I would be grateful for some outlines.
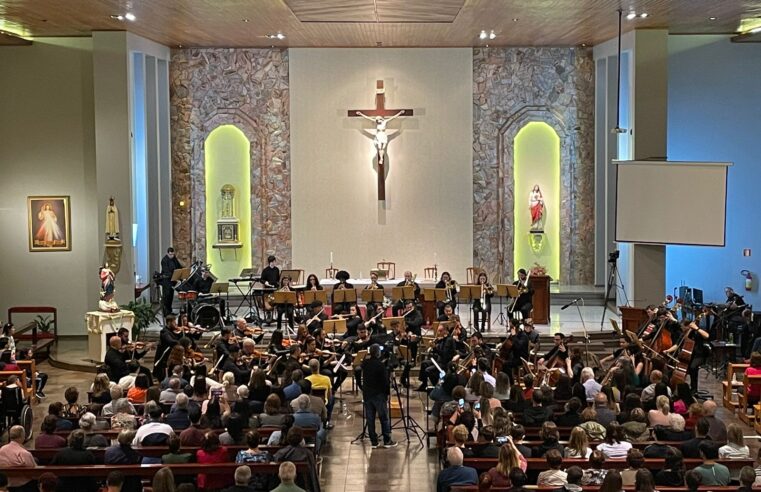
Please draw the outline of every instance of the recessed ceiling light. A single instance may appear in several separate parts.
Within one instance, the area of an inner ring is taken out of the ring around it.
[[[489,34],[489,39],[492,40],[496,38],[496,34],[495,34],[494,30],[491,30]]]
[[[241,20],[243,21],[241,22],[248,23],[249,21],[249,19],[245,18]]]
[[[482,41],[483,40],[487,39],[488,36],[485,30],[482,30],[479,35],[479,37]]]
[[[283,34],[279,32],[275,34],[268,34],[265,36],[269,39],[275,39],[282,40],[286,38],[287,37]]]
[[[113,14],[109,16],[113,20],[123,21],[125,19],[123,15],[119,14]]]
[[[632,20],[636,18],[637,14],[634,12],[629,12],[626,17],[627,20]]]
[[[644,12],[639,15],[640,18],[646,18],[648,17],[648,13]]]
[[[518,22],[519,18],[513,18],[512,21],[514,22]]]
[[[126,13],[124,17],[128,20],[133,22],[136,20],[136,16],[134,14],[130,13]]]
[[[708,20],[713,21],[717,20],[717,17],[713,16],[712,16],[708,18]]]

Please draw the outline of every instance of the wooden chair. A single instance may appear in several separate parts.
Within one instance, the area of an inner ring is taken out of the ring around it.
[[[334,279],[336,274],[338,273],[339,269],[331,267],[325,270],[325,278],[330,279]]]
[[[755,402],[751,403],[748,396],[749,388],[753,386],[757,387],[761,387],[761,375],[751,375],[743,374],[742,385],[743,391],[739,395],[739,403],[737,409],[739,412],[739,417],[745,424],[753,426],[757,422],[761,421],[761,417],[758,412],[759,402]],[[753,415],[748,415],[748,410],[749,408],[753,410]]]
[[[734,395],[738,394],[738,390],[743,384],[739,379],[738,375],[743,373],[749,366],[749,364],[733,364],[729,363],[727,367],[726,374],[726,380],[722,381],[723,391],[723,406],[733,412],[735,412],[739,404],[739,398],[735,399]]]
[[[387,278],[390,279],[395,279],[395,262],[389,262],[384,260],[376,264],[378,269],[388,271]]]
[[[424,277],[427,279],[432,279],[437,280],[438,278],[438,271],[437,267],[433,266],[435,267],[425,267],[424,270]]]
[[[478,277],[481,273],[485,272],[485,270],[479,267],[468,267],[466,270],[466,276],[467,284],[472,285],[476,284]]]

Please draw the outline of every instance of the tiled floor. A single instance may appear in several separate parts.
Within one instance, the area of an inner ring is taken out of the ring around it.
[[[420,445],[415,436],[407,443],[403,430],[393,430],[393,438],[399,442],[399,446],[392,449],[371,449],[369,440],[355,444],[350,443],[362,430],[362,413],[358,394],[348,392],[352,383],[347,379],[342,397],[346,405],[346,414],[342,412],[341,404],[337,404],[334,411],[335,428],[330,432],[329,445],[323,449],[322,479],[325,492],[354,491],[409,491],[434,490],[438,467],[435,452]],[[84,393],[93,379],[93,374],[68,371],[53,368],[47,363],[42,363],[39,370],[49,373],[50,379],[46,392],[48,396],[41,405],[35,407],[35,428],[39,428],[39,423],[46,412],[47,403],[63,400],[64,389],[73,384]],[[560,331],[567,333],[581,330],[581,319],[576,309],[560,310],[552,306],[553,325],[539,327],[540,333]],[[600,331],[602,307],[588,307],[580,309],[589,331]],[[410,413],[421,425],[425,426],[421,394],[410,392]],[[720,401],[720,384],[705,371],[701,371],[700,387],[712,393]],[[78,342],[68,342],[66,349],[74,357],[85,349],[85,340]],[[740,420],[721,407],[719,416],[728,423]],[[754,456],[759,443],[753,439],[748,441]],[[746,436],[755,435],[752,429],[747,428]],[[607,324],[604,329],[610,331]],[[406,394],[401,397],[406,401]],[[500,330],[505,328],[494,326]]]

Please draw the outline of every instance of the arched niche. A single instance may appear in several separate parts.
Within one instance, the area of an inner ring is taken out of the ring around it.
[[[548,275],[556,279],[560,279],[560,139],[556,131],[544,121],[528,121],[516,134],[513,141],[514,154],[513,175],[515,197],[514,202],[513,217],[515,236],[513,257],[515,268],[530,268],[537,264],[544,267]]]
[[[204,142],[204,159],[206,256],[206,262],[212,264],[214,275],[222,279],[237,277],[242,269],[251,267],[251,183],[251,173],[250,142],[244,133],[235,125],[225,124],[217,127],[209,133]],[[217,241],[217,220],[221,215],[221,190],[224,185],[231,185],[235,188],[234,204],[235,214],[239,220],[238,236],[241,247],[237,249],[218,249],[213,247]]]

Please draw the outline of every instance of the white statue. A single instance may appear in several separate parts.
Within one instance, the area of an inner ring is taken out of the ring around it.
[[[113,197],[111,197],[106,210],[106,224],[105,231],[107,240],[114,240],[118,241],[120,239],[119,222],[119,213]]]
[[[231,184],[226,184],[220,189],[222,206],[221,207],[221,218],[235,218],[234,207],[234,202],[235,188]]]
[[[373,141],[378,153],[378,160],[379,164],[383,164],[384,162],[385,151],[388,143],[388,137],[386,133],[387,123],[392,120],[404,114],[406,110],[400,110],[398,113],[390,117],[383,117],[379,116],[375,117],[368,116],[357,110],[356,114],[375,123],[376,127],[374,139]]]

